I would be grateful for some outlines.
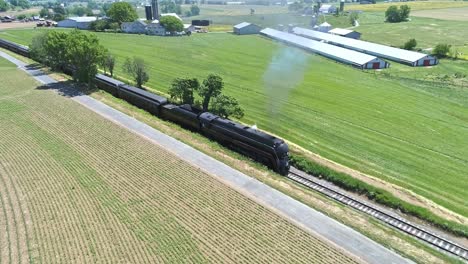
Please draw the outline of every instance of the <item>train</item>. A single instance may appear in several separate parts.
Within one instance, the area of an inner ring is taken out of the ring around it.
[[[228,119],[226,119],[188,104],[178,105],[172,103],[166,98],[147,91],[124,83],[108,76],[98,73],[95,77],[95,83],[97,87],[142,109],[158,117],[178,124],[183,127],[199,133],[231,149],[265,165],[274,171],[282,175],[287,175],[290,167],[289,162],[289,148],[286,142],[281,139],[252,127],[246,126]],[[0,46],[24,56],[29,57],[29,52],[28,48],[0,39]],[[66,69],[66,74],[71,69]]]

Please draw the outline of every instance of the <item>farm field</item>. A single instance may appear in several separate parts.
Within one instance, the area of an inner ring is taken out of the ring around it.
[[[308,263],[313,262],[350,263],[355,261],[337,249],[303,231],[272,212],[177,158],[165,150],[102,118],[68,98],[46,89],[37,89],[38,84],[12,64],[0,59],[0,153],[0,259],[2,263],[23,263],[27,262],[58,263],[73,261],[78,263],[97,262],[115,263],[184,262],[257,262]]]
[[[464,7],[466,8],[454,8],[440,9],[426,10],[416,11],[412,13],[412,16],[423,17],[433,18],[445,20],[466,21],[468,21],[468,7]]]
[[[247,113],[242,122],[257,125],[307,149],[340,163],[400,185],[428,198],[443,206],[468,217],[466,199],[468,160],[467,137],[468,127],[463,124],[468,118],[468,90],[455,84],[449,85],[444,81],[434,82],[421,81],[425,74],[439,76],[456,69],[466,72],[468,65],[462,63],[451,66],[450,61],[443,61],[439,67],[415,69],[400,65],[391,71],[373,72],[364,72],[274,42],[257,36],[236,36],[229,34],[200,34],[189,37],[163,38],[131,35],[102,33],[98,35],[103,44],[117,55],[117,74],[123,74],[120,65],[127,56],[140,55],[148,62],[151,77],[148,86],[163,92],[167,91],[173,78],[188,76],[203,78],[209,73],[216,72],[223,76],[228,94],[237,97]],[[41,30],[4,31],[0,36],[27,45],[33,34]]]
[[[398,6],[403,5],[409,5],[412,11],[423,10],[440,9],[447,8],[451,8],[468,7],[468,3],[461,1],[413,1],[401,3],[399,2],[381,3],[365,5],[355,4],[346,5],[344,9],[349,11],[356,10],[376,12],[385,12],[389,6],[396,5]]]

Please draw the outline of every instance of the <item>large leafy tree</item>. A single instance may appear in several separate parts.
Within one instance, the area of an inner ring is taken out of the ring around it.
[[[116,2],[115,4],[114,2],[106,13],[110,18],[113,22],[116,22],[120,24],[123,22],[130,22],[135,21],[138,17],[136,11],[133,6],[126,2]]]
[[[391,6],[387,9],[385,13],[386,21],[391,23],[395,23],[405,21],[409,18],[410,10],[411,10],[409,6],[407,5],[403,5],[399,8],[396,6]]]
[[[238,101],[234,98],[229,96],[224,95],[220,95],[214,98],[210,108],[210,111],[224,118],[229,118],[227,117],[232,116],[237,118],[241,118],[245,115],[243,110],[239,105]]]
[[[143,59],[142,58],[134,57],[133,59],[127,58],[123,66],[123,70],[130,75],[131,75],[136,83],[137,87],[142,88],[142,85],[149,80],[149,76],[147,72],[145,63]]]
[[[166,30],[167,31],[172,33],[170,34],[174,34],[175,32],[179,32],[183,31],[183,23],[177,18],[173,16],[165,16],[160,18],[160,23]]]
[[[74,66],[74,80],[78,82],[91,82],[97,71],[97,64],[102,61],[106,51],[104,47],[100,45],[95,34],[84,33],[78,30],[74,30],[68,33],[61,31],[48,31],[34,37],[30,46],[32,58],[45,64],[56,70],[64,69],[65,66]]]
[[[83,83],[92,81],[97,72],[97,66],[103,59],[107,52],[105,48],[100,44],[96,35],[91,33],[84,33],[79,30],[73,30],[68,35],[66,43],[66,57],[68,62],[75,67],[74,75],[73,76],[74,80]]]
[[[200,13],[200,8],[196,5],[192,5],[190,8],[191,15],[196,16],[198,16]]]
[[[0,10],[1,12],[6,11],[9,9],[9,5],[6,1],[2,0],[0,0]]]
[[[223,90],[224,83],[222,79],[219,75],[213,74],[211,74],[207,76],[207,77],[203,82],[203,84],[198,91],[199,96],[202,98],[202,107],[204,111],[207,111],[208,109],[211,98],[215,97],[221,94],[222,88]]]
[[[177,78],[173,80],[171,87],[169,90],[169,94],[171,98],[176,100],[182,103],[183,104],[188,104],[193,105],[194,103],[194,91],[198,90],[200,86],[198,79],[194,78]]]

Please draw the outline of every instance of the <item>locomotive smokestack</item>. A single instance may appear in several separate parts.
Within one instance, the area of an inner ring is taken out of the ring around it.
[[[152,0],[152,4],[151,2],[152,7],[153,19],[158,19],[158,21],[160,16],[159,12],[158,1],[156,0]]]
[[[152,11],[152,7],[150,5],[146,5],[145,8],[145,10],[146,20],[151,21],[153,20]]]

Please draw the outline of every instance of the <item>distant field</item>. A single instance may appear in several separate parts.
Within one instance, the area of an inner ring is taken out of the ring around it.
[[[468,158],[468,126],[464,125],[468,118],[468,89],[456,85],[468,82],[466,77],[447,82],[445,74],[450,80],[455,72],[467,72],[468,64],[461,62],[442,61],[441,65],[431,68],[412,68],[395,64],[392,68],[379,72],[365,72],[256,36],[237,36],[230,34],[197,34],[191,37],[171,37],[167,38],[132,35],[103,33],[98,35],[103,44],[117,55],[117,74],[122,74],[121,65],[126,56],[139,55],[147,61],[151,77],[148,86],[166,92],[175,77],[193,76],[204,78],[208,73],[215,72],[223,76],[228,94],[237,97],[246,111],[244,122],[254,124],[335,161],[405,187],[463,215],[468,216],[466,201]],[[0,34],[1,36],[27,45],[33,35],[42,30],[12,30]],[[430,82],[424,80],[431,77]]]
[[[412,16],[425,17],[438,19],[445,20],[466,21],[468,21],[468,8],[448,8],[446,9],[424,10],[412,12],[411,14]]]
[[[355,4],[350,4],[345,5],[345,10],[358,10],[375,12],[386,11],[388,7],[394,5],[398,6],[402,5],[406,5],[410,6],[412,11],[421,10],[441,9],[446,8],[451,8],[468,7],[468,2],[460,1],[413,1],[411,2],[401,2],[381,3],[365,5]]]
[[[32,14],[39,15],[41,8],[37,7],[31,7],[33,8],[22,10],[9,10],[4,12],[0,12],[0,16],[5,16],[7,15],[12,16],[16,16],[22,14],[30,15]]]
[[[72,261],[78,263],[204,263],[208,262],[227,263],[308,263],[313,262],[350,263],[355,261],[334,248],[296,227],[277,215],[157,146],[104,119],[69,99],[52,91],[35,89],[38,84],[15,66],[0,58],[0,213],[0,258],[3,263],[66,263]]]

